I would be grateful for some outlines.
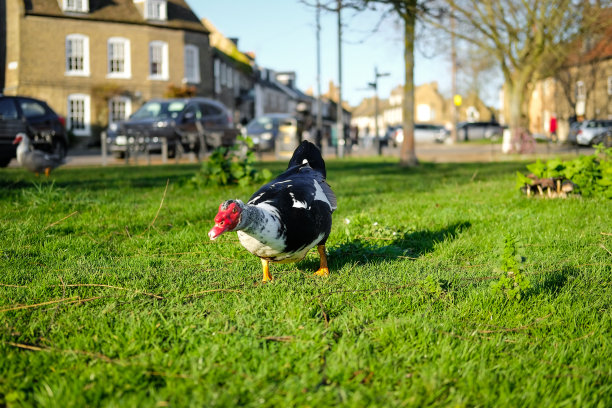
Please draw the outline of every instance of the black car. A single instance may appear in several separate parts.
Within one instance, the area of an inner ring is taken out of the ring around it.
[[[0,96],[0,167],[6,167],[12,158],[16,157],[16,146],[12,143],[18,133],[24,133],[28,135],[35,148],[51,153],[56,153],[62,157],[66,155],[68,140],[65,128],[65,119],[53,111],[44,101],[30,97],[18,96]]]
[[[234,125],[230,111],[221,103],[212,99],[201,97],[192,98],[154,99],[147,102],[125,121],[115,124],[111,124],[107,130],[107,141],[110,150],[116,157],[123,157],[129,145],[134,145],[140,148],[146,148],[151,152],[161,152],[163,140],[167,141],[168,155],[173,157],[179,144],[187,151],[200,151],[202,141],[207,149],[212,149],[222,146],[230,146],[235,143],[238,131]]]

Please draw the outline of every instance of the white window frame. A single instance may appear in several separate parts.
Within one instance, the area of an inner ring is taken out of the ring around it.
[[[239,75],[238,70],[234,70],[234,93],[235,97],[238,97],[240,94],[240,79]]]
[[[168,63],[168,46],[166,42],[160,41],[153,41],[149,43],[149,79],[154,80],[168,80],[168,74],[169,70]],[[152,73],[153,52],[154,47],[161,47],[161,73]]]
[[[608,76],[607,81],[607,93],[608,95],[612,95],[612,76]]]
[[[144,15],[145,19],[150,20],[163,21],[167,21],[167,0],[145,0],[144,9]]]
[[[199,84],[201,81],[200,73],[199,54],[199,49],[196,45],[190,44],[186,44],[184,47],[184,82],[194,84]]]
[[[89,0],[62,0],[61,5],[62,3],[62,11],[67,12],[72,12],[89,13]]]
[[[65,76],[90,76],[89,57],[89,37],[81,34],[68,34],[65,39]],[[80,41],[82,47],[81,51],[83,60],[81,69],[72,69],[69,62],[70,58],[74,58],[74,56],[69,54],[69,44],[73,50],[74,44]]]
[[[433,110],[429,104],[417,104],[417,111],[416,120],[420,122],[427,122],[433,120]]]
[[[585,100],[586,98],[586,90],[585,85],[583,81],[577,81],[576,84],[576,99],[579,100]]]
[[[131,78],[131,56],[130,43],[129,39],[124,38],[120,37],[112,37],[107,40],[107,78],[120,78],[127,79]],[[113,49],[114,45],[121,45],[123,48],[123,71],[112,72],[112,63],[111,56]]]
[[[229,64],[227,67],[227,87],[231,89],[233,88],[233,70],[231,66]]]
[[[75,136],[90,136],[91,124],[90,95],[84,94],[69,94],[67,101],[67,110],[66,121],[67,129],[71,130]],[[73,129],[72,123],[73,117],[71,110],[71,101],[79,101],[83,103],[83,129]]]
[[[131,99],[126,96],[115,96],[110,98],[108,104],[108,124],[117,123],[122,120],[126,120],[131,114],[132,108],[131,103]],[[113,103],[124,103],[125,106],[124,111],[124,118],[118,120],[114,117],[113,112]]]
[[[220,62],[219,58],[214,60],[214,65],[213,69],[214,73],[214,84],[215,94],[220,94],[221,92],[220,71],[221,71],[220,66]]]

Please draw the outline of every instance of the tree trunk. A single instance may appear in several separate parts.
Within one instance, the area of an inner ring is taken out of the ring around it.
[[[408,0],[404,16],[402,16],[405,24],[405,49],[404,53],[405,69],[404,101],[403,106],[403,125],[404,139],[401,147],[400,156],[400,167],[410,167],[418,165],[418,160],[415,153],[414,132],[414,44],[416,17],[415,13],[417,0]]]

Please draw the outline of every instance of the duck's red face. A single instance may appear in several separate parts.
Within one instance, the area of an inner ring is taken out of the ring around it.
[[[14,140],[13,143],[13,145],[17,145],[18,144],[23,140],[23,136],[21,134],[17,134],[17,135]]]
[[[233,200],[228,200],[220,205],[218,213],[214,219],[215,225],[207,234],[212,241],[225,232],[233,230],[238,224],[240,220],[241,209],[238,203]]]

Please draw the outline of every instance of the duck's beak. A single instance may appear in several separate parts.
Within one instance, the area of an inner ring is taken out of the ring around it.
[[[19,144],[23,139],[23,137],[22,136],[18,134],[13,141],[13,143],[11,144],[15,145]]]
[[[214,224],[216,225],[209,231],[208,235],[210,239],[210,240],[214,240],[229,229],[229,226],[227,225],[222,226],[218,224]]]

